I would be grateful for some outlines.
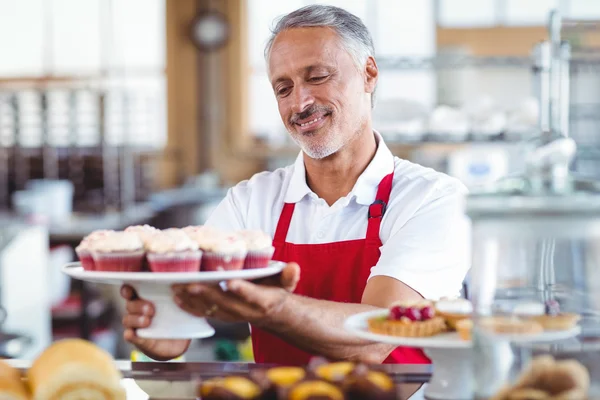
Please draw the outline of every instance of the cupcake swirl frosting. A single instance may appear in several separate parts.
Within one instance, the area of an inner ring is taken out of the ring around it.
[[[262,231],[258,230],[244,230],[236,232],[245,242],[248,250],[260,250],[267,249],[272,247],[272,239],[269,235]]]
[[[109,252],[132,251],[143,250],[143,243],[137,234],[130,232],[112,232],[94,241],[91,250],[95,252],[104,253]]]
[[[104,238],[109,235],[110,235],[116,232],[112,230],[98,230],[92,232],[83,239],[76,249],[78,251],[91,251],[96,243]]]
[[[147,250],[151,253],[165,253],[187,251],[194,251],[198,250],[198,245],[181,229],[170,228],[165,230],[160,231],[151,236],[146,245]]]

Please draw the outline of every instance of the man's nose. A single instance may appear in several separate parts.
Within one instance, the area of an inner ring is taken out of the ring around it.
[[[293,97],[294,101],[293,106],[293,112],[298,113],[302,112],[308,107],[314,103],[314,98],[312,94],[310,89],[304,86],[297,86],[293,92]]]

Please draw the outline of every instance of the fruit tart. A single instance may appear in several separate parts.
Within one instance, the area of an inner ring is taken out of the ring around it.
[[[544,306],[544,313],[530,316],[526,318],[541,325],[545,331],[550,331],[568,330],[575,327],[579,321],[581,317],[579,314],[561,312],[559,303],[555,300],[548,300]]]
[[[399,303],[391,305],[388,315],[381,317],[373,318],[368,321],[369,329],[372,333],[403,337],[427,337],[435,335],[445,331],[446,327],[444,319],[436,314],[435,308],[432,302],[428,301],[422,301],[415,303]]]

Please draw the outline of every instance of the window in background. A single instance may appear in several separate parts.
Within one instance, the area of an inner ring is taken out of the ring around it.
[[[42,96],[47,92],[49,133],[53,135],[48,141],[54,145],[66,145],[74,140],[77,145],[95,145],[99,144],[100,106],[104,101],[107,144],[115,145],[125,142],[142,146],[161,147],[166,143],[165,23],[165,0],[0,0],[0,46],[3,52],[0,68],[0,108],[2,116],[0,123],[0,135],[4,142],[14,142],[14,113],[19,113],[20,126],[23,136],[19,142],[29,146],[39,146],[42,140],[40,119]],[[13,85],[15,78],[35,79],[42,77],[61,77],[46,91],[46,85],[27,84],[27,92]],[[70,123],[78,135],[75,140],[67,134]]]

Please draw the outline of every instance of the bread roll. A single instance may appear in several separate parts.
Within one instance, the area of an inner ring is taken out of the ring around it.
[[[120,383],[121,375],[117,369],[111,356],[107,353],[91,343],[80,339],[67,339],[55,343],[46,349],[35,361],[28,371],[27,376],[33,400],[126,400],[126,394]]]
[[[9,365],[3,361],[0,361],[0,400],[28,400],[30,397],[26,386],[22,379],[21,374],[18,370]]]

